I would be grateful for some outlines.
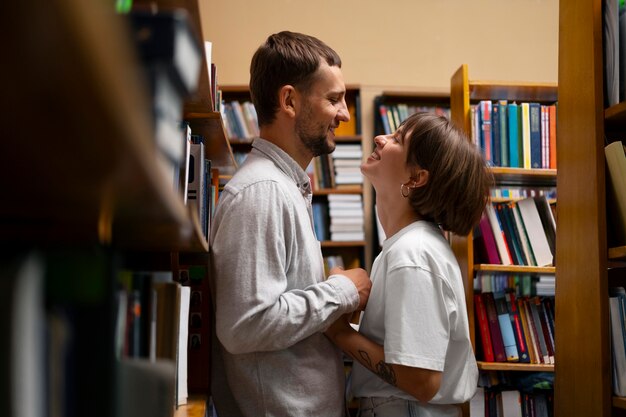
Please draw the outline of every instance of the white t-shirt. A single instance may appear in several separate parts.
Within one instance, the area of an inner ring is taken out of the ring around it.
[[[431,222],[419,221],[407,226],[386,240],[372,267],[371,278],[373,284],[368,302],[359,327],[361,333],[379,344],[384,345],[385,361],[389,363],[435,370],[443,372],[440,390],[429,404],[458,404],[468,401],[474,395],[477,385],[478,371],[470,339],[463,281],[459,266],[449,244],[438,227]],[[414,397],[385,381],[355,361],[352,380],[352,389],[355,397],[398,397],[416,401]]]

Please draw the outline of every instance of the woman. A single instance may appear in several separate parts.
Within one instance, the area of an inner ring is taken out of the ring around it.
[[[360,416],[460,416],[459,404],[468,401],[473,396],[477,384],[478,372],[469,334],[463,282],[459,266],[443,231],[449,231],[459,235],[467,235],[479,221],[483,210],[489,199],[489,191],[493,178],[477,148],[444,117],[420,112],[407,118],[393,135],[376,136],[376,149],[361,166],[361,171],[372,183],[376,191],[376,200],[379,218],[387,238],[372,267],[371,278],[373,287],[357,333],[345,317],[337,321],[326,331],[326,335],[355,360],[352,377],[352,393],[360,399]]]

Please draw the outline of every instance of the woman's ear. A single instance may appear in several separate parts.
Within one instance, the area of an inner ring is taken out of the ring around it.
[[[294,87],[290,85],[284,85],[279,91],[279,103],[280,111],[284,112],[291,117],[295,117],[296,111],[296,92]]]
[[[416,188],[421,187],[427,184],[429,179],[429,173],[427,170],[423,169],[419,169],[416,174],[414,174],[411,178],[409,185],[412,188]]]

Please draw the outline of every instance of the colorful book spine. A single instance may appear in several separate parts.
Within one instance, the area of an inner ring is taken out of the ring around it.
[[[530,157],[531,159],[530,164],[531,168],[542,168],[542,144],[541,135],[542,131],[541,126],[541,104],[534,102],[528,103],[529,107],[529,125],[530,147]]]
[[[524,102],[526,103],[520,103],[520,128],[522,141],[521,144],[522,168],[528,169],[532,169],[531,154],[531,136],[530,129],[531,131],[530,116],[530,103]]]
[[[493,348],[495,360],[497,362],[506,362],[507,360],[501,331],[493,292],[482,293],[483,303],[485,306]]]
[[[519,150],[520,146],[519,135],[519,115],[518,117],[519,109],[517,103],[509,103],[507,108],[508,118],[508,128],[509,150],[509,166],[515,168],[522,167]]]
[[[504,347],[507,362],[519,362],[519,355],[515,338],[515,336],[508,310],[504,292],[497,293],[494,293],[494,299]]]
[[[483,359],[487,362],[495,362],[495,357],[493,351],[489,325],[485,306],[481,294],[474,294],[474,304],[476,317],[476,321],[478,324],[478,328],[482,347]]]
[[[519,310],[517,304],[516,296],[514,292],[508,292],[506,295],[507,307],[514,334],[520,363],[530,363],[530,357],[526,340],[526,337]]]
[[[510,157],[509,149],[508,126],[508,104],[507,100],[499,100],[497,104],[499,108],[499,137],[501,152],[501,167],[510,167],[509,155]]]

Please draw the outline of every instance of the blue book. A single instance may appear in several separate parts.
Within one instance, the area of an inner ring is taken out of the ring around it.
[[[498,102],[494,102],[492,106],[492,147],[492,156],[494,166],[500,167],[504,165],[502,165],[502,148],[500,138],[500,120],[501,122],[500,113],[500,107]]]
[[[509,149],[509,166],[517,168],[517,167],[521,167],[520,161],[519,148],[519,134],[518,111],[518,105],[515,103],[510,103],[507,108],[508,118],[508,127]]]
[[[535,102],[533,103],[529,103],[530,113],[530,143],[531,165],[532,168],[542,168],[542,149],[541,136],[542,132],[541,127],[541,105]]]
[[[509,313],[504,292],[496,292],[494,295],[495,304],[503,340],[506,358],[507,362],[519,362],[519,355],[515,337]]]
[[[508,105],[507,100],[499,100],[497,104],[499,108],[499,128],[500,134],[499,138],[501,151],[501,167],[509,167],[510,165],[509,158],[510,154],[509,150],[508,127]]]

